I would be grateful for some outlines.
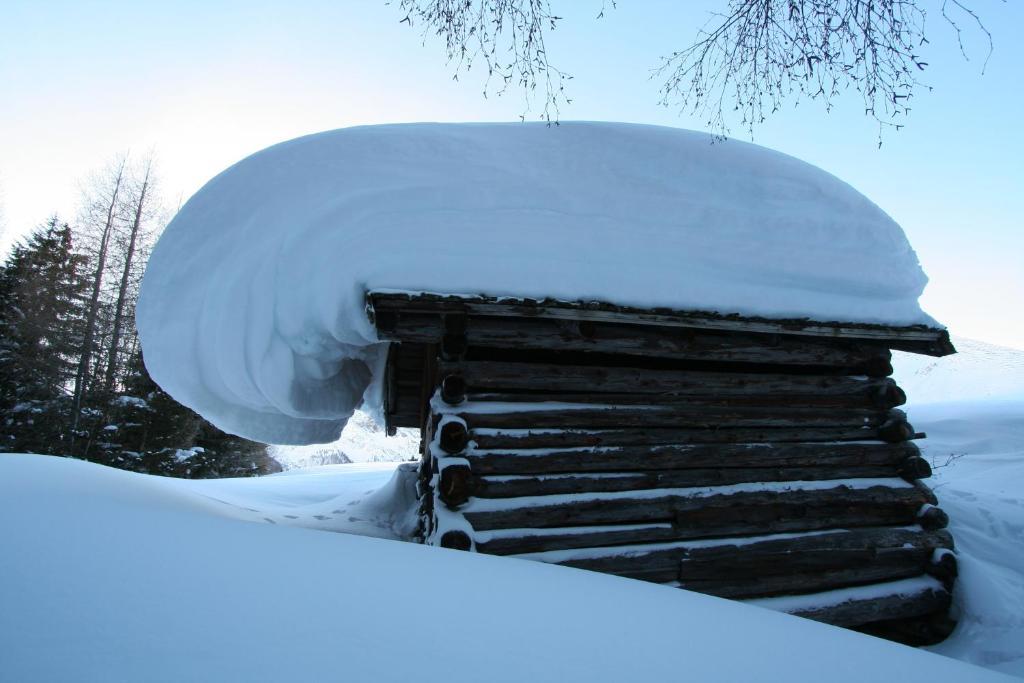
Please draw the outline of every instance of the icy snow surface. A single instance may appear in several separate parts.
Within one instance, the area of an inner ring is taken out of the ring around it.
[[[132,474],[78,461],[45,456],[2,455],[0,467],[0,680],[24,683],[51,681],[380,681],[490,681],[760,681],[862,683],[866,681],[1003,681],[997,674],[958,661],[772,611],[663,586],[557,566],[323,531],[346,531],[346,518],[332,511],[344,506],[365,511],[369,500],[379,519],[400,518],[407,478],[403,467],[377,495],[364,495],[388,482],[393,465],[338,465],[256,479],[193,482]],[[985,643],[986,624],[979,624],[973,647],[1020,654],[1021,640]],[[1004,593],[1004,612],[1013,609],[1015,594]]]
[[[322,443],[335,440],[380,369],[383,349],[364,313],[364,292],[379,289],[600,300],[626,305],[661,306],[745,314],[901,324],[934,323],[917,305],[927,279],[901,229],[875,205],[837,178],[786,155],[739,141],[711,144],[708,134],[641,125],[566,122],[559,126],[524,124],[411,124],[341,129],[282,143],[247,158],[214,178],[185,205],[159,240],[148,265],[138,308],[138,325],[150,374],[173,396],[228,431],[270,443]],[[365,394],[371,411],[380,401],[377,390]]]

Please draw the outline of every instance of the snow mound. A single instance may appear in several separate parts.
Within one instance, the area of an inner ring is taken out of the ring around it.
[[[194,482],[127,473],[79,461],[43,456],[0,456],[0,606],[0,681],[446,681],[734,681],[859,683],[874,680],[912,682],[1013,680],[959,661],[776,612],[663,586],[564,567],[272,523],[338,506],[330,491],[351,495],[384,483],[388,468],[335,466],[308,473],[229,481]]]
[[[526,124],[412,124],[350,128],[299,138],[259,152],[218,175],[189,200],[163,234],[150,259],[138,306],[138,325],[150,373],[169,393],[227,431],[270,443],[308,444],[334,441],[365,394],[370,409],[380,402],[373,378],[379,375],[384,351],[364,313],[364,294],[375,289],[601,300],[623,305],[668,307],[776,317],[902,324],[935,324],[916,303],[927,280],[900,227],[868,199],[828,173],[780,153],[738,141],[712,145],[706,133],[642,125],[568,122],[556,127]]]

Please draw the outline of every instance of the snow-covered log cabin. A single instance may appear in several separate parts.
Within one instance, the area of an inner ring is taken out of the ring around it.
[[[285,142],[249,157],[214,178],[183,207],[157,243],[142,286],[137,318],[148,370],[167,391],[227,431],[270,443],[323,443],[335,440],[356,408],[379,413],[389,428],[414,427],[422,433],[419,541],[452,548],[519,557],[633,577],[758,604],[912,643],[934,642],[950,631],[949,606],[957,565],[945,515],[923,480],[931,473],[913,441],[920,438],[899,408],[907,398],[891,378],[891,349],[940,356],[954,352],[947,334],[917,303],[927,279],[900,226],[856,190],[820,169],[773,151],[733,140],[713,145],[706,134],[652,126],[567,122],[555,127],[525,124],[416,124],[342,129]]]

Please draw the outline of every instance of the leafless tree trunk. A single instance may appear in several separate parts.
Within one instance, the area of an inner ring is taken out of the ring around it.
[[[106,261],[123,183],[126,159],[122,158],[108,177],[111,185],[109,197],[104,198],[105,220],[100,231],[99,242],[96,255],[96,261],[81,351],[74,384],[72,418],[72,445],[78,429],[81,415],[82,401],[88,378],[92,351],[95,339],[96,323],[99,309],[103,278],[106,267]]]
[[[112,336],[104,385],[105,392],[109,394],[113,390],[118,364],[119,349],[124,322],[125,306],[128,296],[130,277],[144,215],[148,207],[148,192],[151,184],[152,158],[146,160],[140,187],[133,206],[133,218],[126,250],[113,318]]]

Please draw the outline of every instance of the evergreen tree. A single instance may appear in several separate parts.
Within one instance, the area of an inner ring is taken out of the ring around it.
[[[53,217],[13,250],[0,275],[0,403],[5,415],[3,450],[62,451],[67,396],[73,379],[75,358],[82,331],[81,310],[86,283],[81,274],[84,259],[73,250],[71,227]]]
[[[190,478],[251,476],[280,471],[280,465],[268,456],[265,445],[224,433],[192,411],[177,402],[151,379],[139,352],[131,358],[123,393],[111,399],[105,414],[105,423],[93,445],[89,459],[119,467],[152,474]]]

